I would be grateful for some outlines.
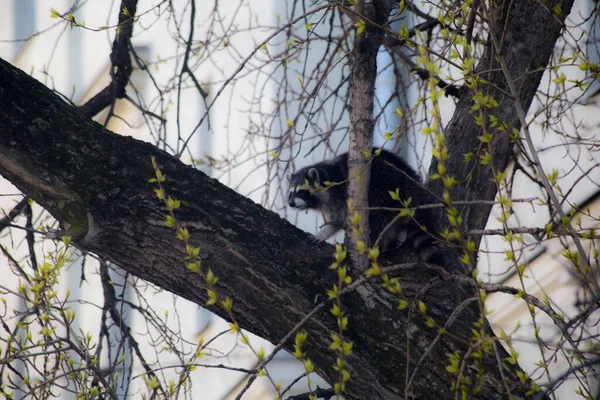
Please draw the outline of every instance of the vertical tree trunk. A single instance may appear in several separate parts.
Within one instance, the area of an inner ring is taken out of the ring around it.
[[[385,33],[381,26],[387,21],[394,3],[386,0],[377,0],[370,2],[361,0],[357,3],[356,10],[358,20],[354,48],[351,57],[352,70],[350,83],[351,91],[350,134],[348,165],[350,179],[348,186],[349,197],[353,200],[355,210],[360,216],[360,222],[363,233],[356,232],[351,229],[351,222],[347,221],[349,229],[346,243],[355,266],[361,270],[368,269],[368,259],[366,254],[360,255],[356,248],[357,241],[364,240],[369,246],[369,231],[368,219],[369,213],[366,208],[369,204],[368,191],[370,179],[370,166],[369,159],[365,157],[364,152],[370,152],[373,144],[374,129],[373,112],[374,106],[375,84],[377,73],[377,55],[385,37]]]

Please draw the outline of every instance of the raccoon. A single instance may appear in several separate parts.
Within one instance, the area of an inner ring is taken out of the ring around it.
[[[289,206],[298,210],[311,209],[322,213],[324,224],[314,238],[319,241],[324,241],[346,227],[347,215],[347,205],[348,153],[345,153],[332,160],[324,161],[301,169],[289,177],[290,189],[288,199]],[[402,158],[386,150],[381,150],[380,154],[372,160],[369,193],[369,207],[389,207],[398,208],[401,204],[392,198],[389,192],[399,189],[400,198],[404,200],[411,198],[411,206],[433,203],[432,197],[420,184],[420,176]],[[442,259],[439,247],[431,235],[433,232],[427,210],[416,210],[414,217],[418,224],[410,217],[399,218],[383,235],[378,243],[382,251],[401,246],[405,242],[410,243],[423,261],[442,265]],[[394,212],[381,210],[369,210],[370,244],[374,244],[387,225],[398,215]],[[420,228],[419,224],[427,229],[427,233]],[[378,150],[373,147],[373,155]]]

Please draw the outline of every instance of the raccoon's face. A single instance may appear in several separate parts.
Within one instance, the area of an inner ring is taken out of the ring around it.
[[[323,171],[320,173],[318,169],[314,168],[304,168],[289,177],[289,189],[288,202],[290,206],[299,210],[314,209],[318,209],[321,205],[323,194],[322,189],[321,175],[323,175]]]

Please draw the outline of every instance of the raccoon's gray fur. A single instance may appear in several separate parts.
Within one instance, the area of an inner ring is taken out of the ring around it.
[[[333,160],[325,161],[302,168],[291,176],[288,202],[290,206],[299,210],[313,209],[321,213],[325,221],[325,225],[320,230],[315,237],[318,241],[325,241],[341,229],[345,229],[347,218],[347,183],[326,186],[325,182],[345,182],[348,178],[348,153],[344,153]],[[389,191],[395,191],[398,187],[401,200],[412,199],[410,207],[433,202],[430,194],[418,184],[420,177],[401,157],[383,149],[380,154],[374,158],[372,164],[369,191],[369,207],[401,207],[400,203],[391,197]],[[411,217],[400,218],[388,229],[380,240],[379,246],[382,251],[398,246],[405,242],[411,243],[415,250],[423,261],[441,264],[442,260],[439,248],[431,236],[432,232],[427,210],[417,210],[414,217],[419,224],[426,227],[429,233],[423,231]],[[394,212],[379,210],[369,210],[370,244],[373,245],[386,226],[398,215]]]

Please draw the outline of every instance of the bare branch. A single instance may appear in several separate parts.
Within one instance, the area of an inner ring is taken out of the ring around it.
[[[79,107],[80,112],[85,116],[90,118],[96,115],[105,108],[114,103],[117,99],[124,98],[126,94],[125,89],[128,84],[132,71],[132,65],[129,51],[131,44],[130,40],[132,35],[137,5],[137,0],[122,0],[119,14],[118,25],[112,47],[110,77],[111,75],[111,83],[83,105]]]

